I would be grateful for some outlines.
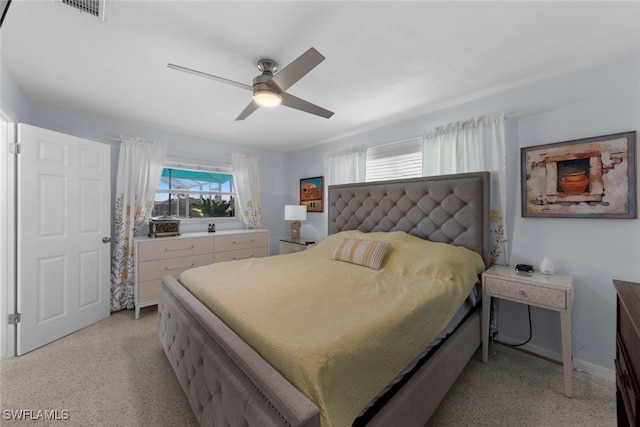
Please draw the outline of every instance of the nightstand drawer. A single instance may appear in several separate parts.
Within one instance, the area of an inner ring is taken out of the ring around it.
[[[279,244],[279,255],[286,254],[300,252],[304,251],[308,249],[308,246],[299,244],[292,243],[288,242],[280,241]]]
[[[567,310],[567,294],[565,291],[518,282],[501,280],[493,277],[485,277],[485,291],[493,296],[509,299],[527,304],[560,310]]]

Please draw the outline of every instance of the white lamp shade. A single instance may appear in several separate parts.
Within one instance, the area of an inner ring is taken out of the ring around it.
[[[284,216],[284,220],[299,221],[303,221],[307,220],[307,207],[304,205],[285,205]]]

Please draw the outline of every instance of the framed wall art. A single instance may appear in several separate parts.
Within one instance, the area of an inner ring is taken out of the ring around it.
[[[300,205],[307,205],[307,212],[323,212],[323,177],[315,177],[311,178],[306,178],[300,179]]]
[[[523,217],[589,218],[637,219],[636,131],[627,132],[521,148],[521,201]]]

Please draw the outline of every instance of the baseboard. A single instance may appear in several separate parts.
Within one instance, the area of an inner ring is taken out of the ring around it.
[[[615,370],[597,365],[586,361],[574,358],[573,363],[573,367],[575,370],[585,372],[591,375],[613,382],[615,382]]]
[[[613,382],[615,382],[615,370],[591,363],[574,357],[573,360],[573,369],[582,372]],[[540,356],[553,362],[562,365],[562,354],[545,348],[530,344],[526,344],[519,347],[513,347],[516,349],[520,349],[534,356]],[[508,337],[498,336],[498,341],[506,344],[517,341]]]

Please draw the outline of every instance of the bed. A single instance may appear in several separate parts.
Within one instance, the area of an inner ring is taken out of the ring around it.
[[[158,334],[164,350],[191,405],[193,411],[201,425],[229,426],[256,425],[321,426],[348,425],[327,417],[328,409],[312,402],[307,391],[296,386],[268,362],[260,346],[247,344],[240,336],[247,338],[245,331],[229,320],[229,313],[219,313],[225,323],[179,281],[165,276],[161,289],[158,311]],[[330,186],[328,194],[328,244],[339,237],[361,237],[360,231],[369,236],[405,234],[430,241],[444,243],[480,254],[485,266],[489,263],[488,229],[489,221],[489,172],[472,173],[382,182]],[[383,394],[375,397],[375,403],[353,420],[353,425],[383,426],[387,425],[424,426],[466,364],[480,345],[480,316],[475,303],[440,343],[412,362]],[[233,331],[226,323],[237,327]],[[279,257],[300,256],[293,254]]]

